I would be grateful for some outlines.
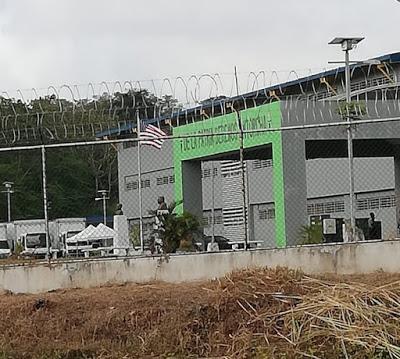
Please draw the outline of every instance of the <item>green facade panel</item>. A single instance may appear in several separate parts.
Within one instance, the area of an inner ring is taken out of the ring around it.
[[[240,145],[238,131],[237,114],[233,113],[173,128],[173,136],[176,137],[173,142],[174,167],[175,179],[175,201],[188,201],[190,198],[183,198],[182,162],[187,161],[201,161],[213,156],[227,154],[234,151],[239,151]],[[280,248],[286,246],[284,182],[283,178],[282,147],[282,138],[281,131],[248,133],[244,134],[244,148],[249,149],[266,145],[272,145],[273,163],[273,188],[275,207],[275,222],[276,244]],[[279,102],[268,104],[241,111],[240,115],[245,131],[280,128],[282,116]],[[201,134],[211,134],[215,136],[190,137],[184,138],[182,136],[198,135]],[[183,211],[184,204],[178,208]]]

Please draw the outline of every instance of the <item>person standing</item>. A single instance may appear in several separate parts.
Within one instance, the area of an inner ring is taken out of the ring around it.
[[[375,220],[375,215],[372,211],[370,214],[370,218],[368,220],[368,239],[372,240],[373,239],[380,239],[377,237],[379,237],[377,228],[377,224]]]
[[[155,219],[154,229],[156,233],[155,234],[154,242],[155,250],[158,253],[162,253],[163,242],[160,233],[164,231],[164,229],[163,216],[169,214],[168,206],[165,202],[165,200],[164,196],[160,196],[157,201],[158,203],[158,207],[156,212]]]

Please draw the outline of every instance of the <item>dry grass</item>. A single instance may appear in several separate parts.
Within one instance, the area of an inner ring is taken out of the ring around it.
[[[0,358],[138,358],[163,357],[302,358],[400,358],[400,275],[374,274],[369,276],[312,278],[301,273],[283,269],[274,270],[260,269],[234,273],[221,280],[204,283],[173,285],[158,283],[139,285],[113,286],[93,289],[61,291],[40,295],[0,295]]]

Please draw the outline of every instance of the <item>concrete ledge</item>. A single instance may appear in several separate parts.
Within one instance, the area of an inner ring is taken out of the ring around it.
[[[153,281],[178,282],[205,280],[221,277],[232,271],[252,267],[271,267],[284,266],[294,269],[300,269],[309,274],[333,273],[338,274],[365,274],[380,270],[393,273],[400,272],[400,240],[393,241],[377,241],[342,244],[332,244],[303,246],[280,249],[259,250],[178,255],[173,255],[168,258],[158,257],[137,257],[118,259],[102,259],[83,261],[60,262],[51,264],[8,266],[0,267],[0,289],[18,293],[37,293],[60,289],[80,287],[84,288],[104,285],[109,283],[118,284],[129,282],[140,283]]]

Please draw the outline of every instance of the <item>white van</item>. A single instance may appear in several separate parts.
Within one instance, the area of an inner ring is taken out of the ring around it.
[[[7,240],[5,239],[0,239],[0,258],[5,258],[10,256],[11,254],[11,249]]]

